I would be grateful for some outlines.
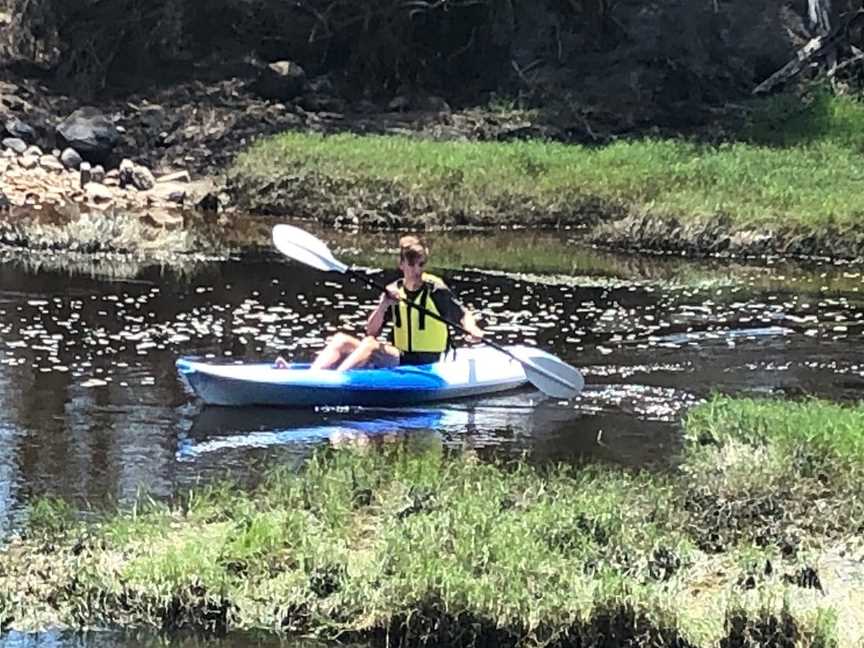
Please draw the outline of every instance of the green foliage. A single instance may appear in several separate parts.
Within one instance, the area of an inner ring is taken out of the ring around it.
[[[29,529],[35,532],[53,535],[63,534],[75,526],[77,517],[75,508],[69,503],[59,498],[53,497],[44,497],[39,499],[31,506],[28,518]]]
[[[796,473],[805,472],[810,476],[821,471],[835,475],[838,471],[859,473],[864,467],[864,406],[847,406],[818,401],[794,402],[717,397],[689,413],[686,426],[691,439],[707,438],[719,444],[738,442],[754,447],[771,447],[782,453],[786,460],[796,463]]]

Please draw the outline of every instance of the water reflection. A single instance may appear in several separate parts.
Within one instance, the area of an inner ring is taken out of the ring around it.
[[[8,632],[0,635],[0,648],[112,648],[119,645],[128,648],[200,648],[204,646],[219,648],[325,648],[328,644],[310,640],[286,639],[273,634],[257,633],[230,633],[224,637],[213,637],[179,633],[173,633],[169,636],[150,632],[127,630],[106,631],[21,633],[17,632]]]

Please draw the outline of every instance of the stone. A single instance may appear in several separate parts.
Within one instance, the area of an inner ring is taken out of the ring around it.
[[[335,96],[318,93],[310,93],[302,97],[298,102],[304,110],[314,112],[324,112],[341,113],[345,111],[346,106],[344,100]]]
[[[187,190],[185,185],[178,182],[158,182],[154,190],[155,195],[160,199],[169,202],[181,204],[185,201],[187,194]]]
[[[197,202],[196,207],[200,211],[212,213],[217,213],[220,206],[220,202],[218,196],[213,192],[208,192]]]
[[[153,174],[148,168],[142,165],[134,165],[132,172],[132,184],[138,189],[142,191],[147,191],[153,188],[155,181]]]
[[[165,118],[165,111],[163,107],[155,104],[143,106],[140,110],[139,118],[143,126],[148,130],[155,133],[162,131]]]
[[[94,163],[100,163],[105,162],[120,139],[120,133],[112,121],[100,111],[94,107],[86,106],[75,111],[59,124],[56,129],[57,134],[66,145],[74,149],[85,159]]]
[[[75,170],[79,169],[84,160],[82,158],[74,148],[67,148],[62,151],[59,157],[65,167],[71,170]]]
[[[121,189],[133,184],[133,174],[135,166],[131,160],[127,159],[123,159],[120,164],[117,170],[117,178],[119,182]],[[111,177],[111,172],[109,172],[108,177]]]
[[[44,155],[39,158],[39,166],[47,171],[54,172],[61,172],[65,170],[65,168],[61,161],[51,155]]]
[[[107,187],[101,184],[93,182],[89,182],[84,186],[84,190],[88,198],[98,202],[107,202],[113,200],[114,196],[113,192]]]
[[[25,150],[24,155],[34,156],[38,158],[43,155],[42,149],[35,145],[31,145]]]
[[[159,177],[156,181],[158,183],[191,182],[191,177],[188,171],[184,170],[164,175]]]
[[[6,148],[4,149],[10,150],[17,154],[23,154],[27,149],[27,144],[22,139],[13,137],[11,138],[4,138],[2,141],[2,145]]]
[[[97,163],[92,169],[91,175],[93,182],[101,183],[106,179],[106,174],[103,166]]]
[[[17,138],[29,143],[32,143],[36,138],[36,132],[30,125],[17,118],[13,117],[5,121],[4,126],[7,133],[13,138]]]
[[[284,60],[271,63],[262,69],[258,77],[251,87],[254,92],[265,99],[280,101],[291,101],[302,93],[306,82],[306,74],[301,66],[291,61]]]
[[[80,185],[83,189],[89,182],[93,181],[93,175],[91,171],[91,167],[90,163],[85,161],[81,163],[79,167],[80,175]]]
[[[34,168],[38,165],[39,161],[39,157],[34,155],[25,154],[20,157],[18,161],[19,165],[23,168],[29,170]]]
[[[0,210],[8,210],[12,205],[11,201],[1,189],[0,191]]]
[[[405,95],[400,95],[393,98],[387,105],[388,110],[393,111],[406,111],[410,108],[411,104],[411,98]]]
[[[183,226],[183,216],[176,211],[168,209],[152,208],[141,217],[141,221],[152,227],[157,227],[167,229],[176,229]]]

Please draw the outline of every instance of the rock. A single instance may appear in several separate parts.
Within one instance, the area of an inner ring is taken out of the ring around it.
[[[42,149],[35,145],[31,145],[25,150],[24,155],[34,156],[38,158],[43,155]]]
[[[93,182],[89,182],[84,186],[84,190],[88,198],[93,200],[96,202],[107,202],[113,200],[114,195],[109,188],[101,184]]]
[[[148,168],[141,165],[134,165],[132,172],[132,183],[138,190],[145,191],[152,189],[155,184],[155,180],[153,174]]]
[[[81,163],[79,167],[80,175],[80,185],[83,189],[89,182],[93,181],[93,175],[91,171],[91,164],[85,161]]]
[[[65,167],[71,170],[75,170],[79,169],[83,161],[79,153],[72,148],[65,148],[62,152],[59,157]]]
[[[363,99],[356,103],[356,110],[363,114],[371,114],[375,113],[379,111],[379,107],[373,102],[367,99]]]
[[[139,114],[139,118],[144,128],[154,133],[158,133],[163,130],[163,126],[165,119],[165,111],[163,107],[158,105],[146,105],[141,108]]]
[[[167,229],[176,229],[182,227],[183,223],[183,215],[175,211],[167,209],[151,208],[145,215],[141,217],[141,221],[152,227],[157,227]]]
[[[431,95],[421,97],[412,103],[418,110],[450,114],[452,111],[451,107],[447,101],[440,97]]]
[[[2,190],[0,190],[0,210],[8,210],[12,205],[10,200]]]
[[[27,145],[21,138],[4,138],[2,141],[2,145],[7,149],[13,151],[18,154],[23,154],[27,149]]]
[[[13,138],[17,138],[29,143],[32,143],[36,138],[36,131],[29,125],[17,118],[13,117],[6,120],[4,124],[6,132]]]
[[[387,105],[388,110],[393,111],[404,111],[409,110],[411,105],[411,98],[405,95],[395,96]]]
[[[39,158],[39,166],[47,171],[54,172],[63,172],[65,168],[61,161],[51,155],[44,155]]]
[[[39,161],[39,157],[34,155],[25,154],[20,157],[18,161],[19,165],[24,169],[30,170],[34,168],[38,165]]]
[[[204,212],[217,213],[220,206],[220,202],[216,193],[212,192],[208,192],[196,203],[196,209]]]
[[[56,127],[56,132],[67,146],[75,149],[83,158],[91,162],[100,163],[106,160],[120,139],[120,134],[112,121],[96,108],[85,106],[75,111]]]
[[[127,159],[123,159],[120,164],[117,170],[117,177],[120,187],[123,188],[133,184],[133,174],[135,166],[131,160]],[[113,170],[107,174],[108,179],[112,177]]]
[[[0,158],[7,159],[17,159],[17,154],[13,149],[4,148],[0,154]]]
[[[181,204],[185,201],[187,194],[187,189],[185,185],[178,182],[162,182],[161,177],[154,190],[155,194],[159,199],[175,203]]]
[[[292,61],[278,61],[269,64],[262,69],[258,77],[251,87],[253,91],[263,98],[278,101],[289,101],[302,94],[306,80],[306,74],[302,67]]]
[[[158,183],[191,182],[191,177],[188,171],[183,170],[173,173],[164,175],[159,177],[156,181]]]
[[[105,171],[102,165],[96,164],[92,169],[91,176],[93,182],[101,183],[105,180],[106,176]]]
[[[302,97],[299,102],[303,109],[312,112],[330,112],[341,113],[345,111],[345,102],[340,98],[331,95],[327,95],[319,93],[310,93]]]

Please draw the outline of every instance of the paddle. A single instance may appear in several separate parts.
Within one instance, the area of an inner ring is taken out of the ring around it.
[[[484,338],[484,342],[523,365],[528,380],[541,391],[550,396],[562,399],[571,398],[580,392],[584,386],[584,380],[578,369],[547,353],[539,351],[535,354],[521,357],[495,342]],[[273,227],[273,241],[277,249],[287,256],[305,264],[323,271],[334,271],[352,276],[382,292],[386,292],[386,287],[362,273],[356,271],[334,258],[330,250],[324,242],[307,232],[294,226],[280,224]],[[407,300],[402,299],[406,304],[462,332],[471,335],[462,326]]]

